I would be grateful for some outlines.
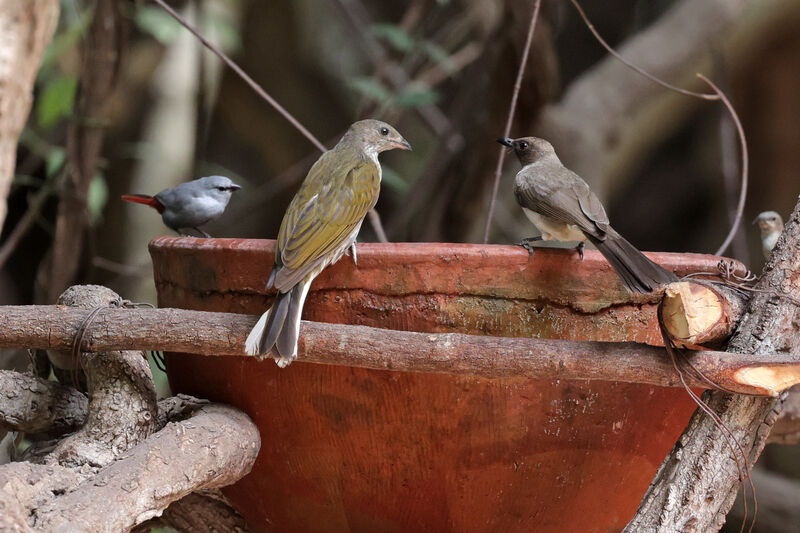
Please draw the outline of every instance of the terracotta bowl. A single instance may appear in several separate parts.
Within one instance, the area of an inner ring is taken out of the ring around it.
[[[683,429],[695,407],[684,390],[613,382],[483,378],[361,369],[296,362],[283,371],[272,362],[245,358],[168,354],[168,371],[172,390],[231,404],[247,412],[260,428],[263,448],[251,474],[223,491],[256,530],[281,532],[607,532],[620,530],[634,514],[642,496],[662,460]],[[319,276],[311,288],[303,319],[426,332],[457,332],[487,335],[659,343],[654,297],[627,294],[603,257],[590,250],[582,262],[572,250],[540,250],[532,257],[519,247],[454,244],[359,244],[357,268],[347,256]],[[160,237],[150,244],[160,307],[259,314],[268,307],[273,294],[263,289],[273,261],[274,241],[177,238]],[[678,274],[714,270],[718,257],[686,254],[650,254],[653,259]]]

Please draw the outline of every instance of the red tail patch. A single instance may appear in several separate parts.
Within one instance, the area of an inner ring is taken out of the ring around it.
[[[152,196],[140,194],[133,194],[129,195],[122,195],[121,199],[125,201],[147,205],[155,209],[160,213],[163,213],[165,209],[164,205]]]

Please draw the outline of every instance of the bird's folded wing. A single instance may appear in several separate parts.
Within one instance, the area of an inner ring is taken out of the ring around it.
[[[533,187],[526,186],[514,188],[518,202],[523,206],[535,212],[557,221],[576,226],[586,233],[600,239],[604,238],[606,233],[609,229],[608,219],[602,205],[593,193],[586,187],[575,187],[566,184],[550,189],[545,195],[541,194]]]
[[[283,220],[278,237],[278,248],[282,266],[276,276],[275,287],[283,293],[316,269],[328,263],[333,256],[347,248],[352,243],[353,233],[360,225],[367,213],[377,202],[380,183],[379,169],[374,162],[367,160],[358,163],[340,178],[331,176],[319,187],[320,180],[312,175],[307,191],[300,190],[293,200]]]

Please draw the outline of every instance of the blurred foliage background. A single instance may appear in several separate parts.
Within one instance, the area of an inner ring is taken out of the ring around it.
[[[216,45],[229,54],[322,141],[331,147],[352,121],[370,116],[391,121],[414,146],[414,153],[383,156],[384,180],[378,208],[391,241],[480,242],[499,145],[529,19],[531,3],[518,0],[296,0],[288,3],[257,0],[184,0],[170,2]],[[154,193],[181,182],[211,174],[225,174],[242,186],[223,217],[206,229],[216,237],[274,238],[287,203],[319,152],[161,8],[145,0],[124,0],[116,5],[120,26],[113,90],[103,103],[102,119],[90,125],[103,131],[103,149],[86,196],[86,225],[68,229],[86,236],[73,252],[79,259],[73,281],[105,284],[133,301],[156,302],[146,244],[151,238],[169,233],[153,210],[119,201],[121,193]],[[608,58],[567,1],[544,0],[511,136],[534,134],[551,139],[563,161],[589,181],[605,203],[614,227],[641,249],[709,253],[720,245],[728,229],[739,182],[737,140],[721,105],[667,92]],[[763,263],[757,229],[748,223],[761,211],[772,209],[788,217],[800,189],[800,68],[800,2],[788,0],[612,0],[587,2],[584,9],[601,34],[627,57],[672,82],[697,90],[707,90],[693,75],[703,71],[730,94],[747,131],[751,166],[745,221],[728,255],[740,259],[758,273]],[[71,125],[88,123],[77,110],[83,57],[93,18],[92,1],[62,0],[59,27],[38,74],[34,108],[19,144],[17,168],[0,247],[21,220],[31,224],[21,239],[6,251],[0,274],[2,304],[47,303],[49,271],[61,184],[70,171],[68,144]],[[517,162],[507,160],[489,242],[509,244],[533,233],[514,201],[511,188]],[[789,448],[768,451],[762,463],[800,478],[800,464]],[[360,241],[376,240],[373,230],[365,223]],[[13,357],[6,366],[25,363]]]

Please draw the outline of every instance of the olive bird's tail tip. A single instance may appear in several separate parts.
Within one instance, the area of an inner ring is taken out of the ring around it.
[[[247,337],[245,344],[245,352],[249,355],[255,356],[256,358],[260,360],[264,359],[265,355],[260,352],[261,339],[263,338],[266,323],[269,317],[270,311],[263,313]]]
[[[287,357],[283,357],[275,354],[274,358],[276,363],[279,368],[286,368],[294,359],[295,358]]]

